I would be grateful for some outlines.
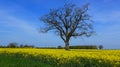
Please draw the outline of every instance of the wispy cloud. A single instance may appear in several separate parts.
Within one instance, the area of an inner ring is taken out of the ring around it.
[[[107,3],[112,1],[114,0],[103,0],[104,3]]]
[[[29,21],[26,21],[18,18],[14,16],[12,16],[4,13],[4,14],[1,12],[0,14],[2,15],[0,17],[2,21],[0,22],[0,26],[4,27],[3,29],[4,29],[4,31],[3,32],[7,31],[7,30],[5,30],[6,28],[10,28],[13,29],[13,28],[16,29],[16,31],[18,31],[19,32],[19,29],[22,30],[25,32],[29,34],[34,34],[34,35],[38,35],[37,28],[33,25],[32,24],[31,25]],[[7,27],[5,28],[5,27]],[[8,30],[9,31],[9,30]],[[2,32],[2,31],[1,31]]]
[[[50,0],[44,0],[46,1],[40,0],[28,1],[20,0],[12,1],[8,0],[3,0],[3,3],[1,0],[0,5],[0,39],[0,43],[7,43],[11,42],[26,43],[38,45],[43,46],[52,45],[56,46],[60,44],[62,45],[62,44],[64,45],[63,41],[53,34],[50,33],[46,34],[39,34],[39,33],[38,29],[40,25],[42,26],[38,18],[43,14],[48,12],[50,8],[56,8],[62,6],[64,2],[63,0],[58,2],[59,1],[54,0],[49,3],[47,3],[45,2]],[[95,24],[95,31],[96,31],[98,35],[96,37],[92,37],[89,39],[86,38],[85,40],[86,44],[94,44],[98,45],[101,44],[109,48],[111,44],[111,48],[114,48],[112,45],[116,46],[115,45],[115,43],[117,47],[114,47],[117,48],[120,43],[120,22],[119,18],[120,18],[119,0],[114,1],[112,0],[98,0],[100,1],[94,0],[77,0],[72,2],[79,4],[77,5],[83,4],[87,2],[90,2],[91,3],[90,7],[93,9],[90,10],[93,10],[93,13],[91,13],[93,17],[94,18],[92,18]],[[79,37],[78,40],[75,41],[74,39],[70,42],[73,42],[73,44],[81,44],[82,41],[81,41]],[[83,1],[84,3],[82,3]],[[57,6],[56,4],[57,2]],[[49,39],[49,43],[48,41]],[[6,2],[7,1],[7,4]]]
[[[119,35],[117,34],[120,34],[120,18],[119,20],[120,16],[120,11],[114,10],[115,11],[104,12],[96,13],[95,17],[94,15],[94,20],[97,25],[97,23],[100,24],[96,26],[97,30],[96,28],[97,33],[102,35],[103,36],[104,34],[104,37],[111,36],[112,37],[116,37],[116,39]],[[114,35],[116,36],[113,36]]]
[[[95,22],[96,21],[102,23],[120,23],[120,11],[110,11],[106,12],[100,12],[95,14],[97,15],[94,15]]]

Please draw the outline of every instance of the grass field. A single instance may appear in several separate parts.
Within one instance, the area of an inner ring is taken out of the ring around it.
[[[33,60],[35,59],[21,57],[20,55],[19,57],[17,56],[18,57],[4,54],[0,54],[0,67],[52,67],[54,66],[47,64],[46,66],[46,64],[39,61]]]
[[[73,49],[69,51],[67,51],[63,49],[43,49],[27,48],[0,48],[0,67],[120,67],[120,50],[92,50],[88,49],[90,50],[80,49],[82,50],[78,49]]]

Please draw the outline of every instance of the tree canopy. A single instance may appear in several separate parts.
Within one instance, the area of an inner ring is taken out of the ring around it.
[[[49,13],[42,16],[40,19],[45,25],[45,27],[43,28],[41,28],[41,32],[45,33],[51,30],[52,30],[58,35],[59,35],[64,42],[65,44],[66,50],[69,50],[69,40],[72,38],[70,37],[75,37],[75,38],[79,36],[83,36],[83,35],[87,37],[91,36],[94,33],[93,28],[93,22],[91,22],[90,17],[90,15],[88,13],[88,8],[89,4],[88,3],[84,5],[81,7],[79,7],[74,4],[70,4],[72,3],[68,4],[65,4],[63,7],[55,9],[51,9]]]

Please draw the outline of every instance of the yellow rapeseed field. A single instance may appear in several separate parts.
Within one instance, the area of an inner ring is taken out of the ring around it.
[[[87,64],[93,64],[94,66],[97,65],[95,66],[99,65],[97,66],[102,65],[107,65],[105,66],[111,65],[109,66],[114,65],[112,66],[116,67],[120,66],[120,50],[93,50],[87,49],[89,50],[83,49],[72,49],[69,51],[64,50],[66,49],[44,49],[28,48],[0,48],[0,54],[4,53],[10,55],[8,54],[12,55],[11,54],[15,55],[17,54],[21,55],[25,57],[31,57],[29,56],[35,57],[42,61],[50,64],[54,64],[59,66],[60,65],[66,65],[64,64],[68,65],[67,64],[71,65],[75,64],[79,66],[79,65],[83,65],[85,66]]]

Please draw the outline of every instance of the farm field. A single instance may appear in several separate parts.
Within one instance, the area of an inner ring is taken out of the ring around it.
[[[28,48],[0,48],[0,67],[2,66],[3,67],[120,67],[120,50],[98,50],[90,49],[92,50],[88,49],[72,49],[69,51],[67,51],[63,49],[44,49]]]

